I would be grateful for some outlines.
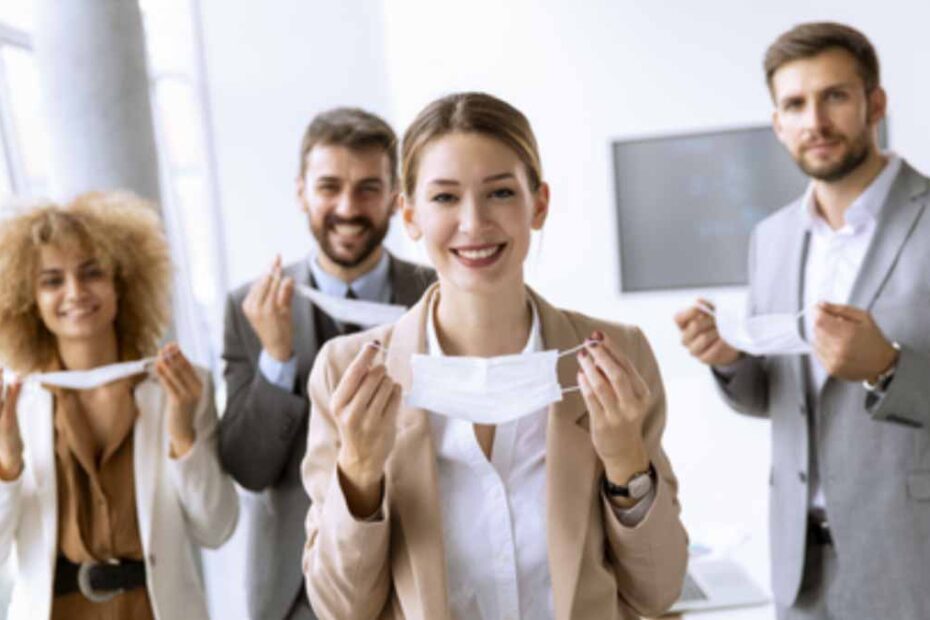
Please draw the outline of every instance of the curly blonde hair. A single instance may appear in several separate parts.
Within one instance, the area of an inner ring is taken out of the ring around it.
[[[0,359],[18,372],[30,372],[48,367],[57,357],[56,337],[44,326],[37,307],[35,287],[41,246],[77,247],[93,256],[112,273],[118,306],[115,327],[122,361],[137,359],[154,354],[170,320],[170,288],[172,268],[168,243],[154,205],[128,192],[93,192],[79,196],[64,206],[51,203],[40,204],[0,221],[0,323]]]

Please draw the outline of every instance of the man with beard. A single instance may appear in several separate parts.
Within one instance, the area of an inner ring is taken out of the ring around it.
[[[398,200],[396,135],[382,119],[359,109],[339,108],[318,115],[310,124],[301,143],[297,195],[301,210],[306,213],[319,249],[309,257],[283,268],[278,256],[265,276],[231,293],[226,308],[224,358],[226,362],[227,405],[220,424],[219,449],[223,465],[244,488],[261,493],[250,512],[247,570],[249,617],[262,620],[314,618],[303,585],[301,558],[305,540],[304,523],[310,504],[302,486],[299,467],[305,452],[309,412],[307,378],[317,353],[327,339],[360,329],[330,316],[294,292],[295,284],[305,284],[331,296],[411,306],[434,279],[434,272],[394,258],[381,246]]]
[[[749,261],[749,315],[805,312],[798,320],[798,330],[812,345],[813,354],[751,356],[722,341],[712,316],[694,307],[676,315],[683,341],[693,356],[710,366],[724,398],[735,411],[772,420],[772,468],[770,480],[770,516],[773,589],[779,618],[930,619],[930,345],[930,181],[893,153],[879,152],[876,130],[886,111],[886,94],[880,85],[878,60],[872,45],[860,32],[835,23],[800,24],[774,41],[763,62],[774,106],[774,132],[812,182],[804,196],[761,222],[752,233]]]

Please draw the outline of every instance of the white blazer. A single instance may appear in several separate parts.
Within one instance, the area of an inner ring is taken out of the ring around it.
[[[195,414],[196,439],[193,448],[181,459],[169,459],[169,441],[166,427],[165,394],[157,380],[151,376],[134,388],[139,415],[134,428],[134,457],[135,499],[146,570],[147,587],[156,620],[208,620],[207,607],[194,553],[194,545],[216,548],[232,535],[238,519],[238,501],[232,480],[220,469],[216,448],[217,417],[209,373],[199,370],[206,387]],[[0,562],[5,561],[15,547],[17,563],[9,620],[30,620],[50,618],[56,558],[58,554],[58,516],[52,395],[40,386],[26,383],[21,393],[17,413],[24,444],[24,469],[18,480],[0,484]]]

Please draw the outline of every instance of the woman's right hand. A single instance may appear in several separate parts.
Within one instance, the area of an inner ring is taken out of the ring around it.
[[[13,382],[3,389],[3,372],[0,368],[0,480],[11,481],[18,479],[23,467],[23,444],[18,424],[16,410],[17,402],[22,385],[18,380]]]
[[[384,467],[394,445],[396,418],[401,398],[401,387],[388,376],[384,364],[374,364],[381,343],[375,342],[365,346],[360,350],[343,375],[331,399],[330,406],[338,427],[340,446],[337,461],[339,474],[350,510],[358,517],[366,517],[375,513],[381,502]]]

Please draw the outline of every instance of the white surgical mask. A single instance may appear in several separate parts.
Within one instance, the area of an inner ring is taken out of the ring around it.
[[[40,384],[78,390],[85,389],[91,389],[135,375],[147,372],[154,363],[155,358],[147,358],[140,360],[113,364],[102,366],[88,370],[75,370],[41,373],[29,375],[26,380]]]
[[[328,315],[340,322],[359,325],[363,327],[370,327],[396,322],[407,310],[406,306],[374,302],[365,300],[342,298],[329,295],[306,285],[296,284],[295,291],[308,299]]]
[[[717,311],[703,304],[697,304],[698,309],[714,317],[720,337],[731,346],[750,355],[763,356],[809,354],[813,351],[810,343],[803,339],[800,332],[799,320],[807,311],[806,309],[796,313],[778,313],[741,317],[725,312]]]
[[[563,389],[558,382],[557,363],[560,357],[572,354],[584,347],[584,344],[563,352],[552,350],[487,358],[459,356],[439,356],[416,354],[411,357],[413,381],[406,398],[407,406],[425,409],[445,416],[481,424],[501,424],[512,421],[561,400],[564,393],[580,389],[576,386]]]

